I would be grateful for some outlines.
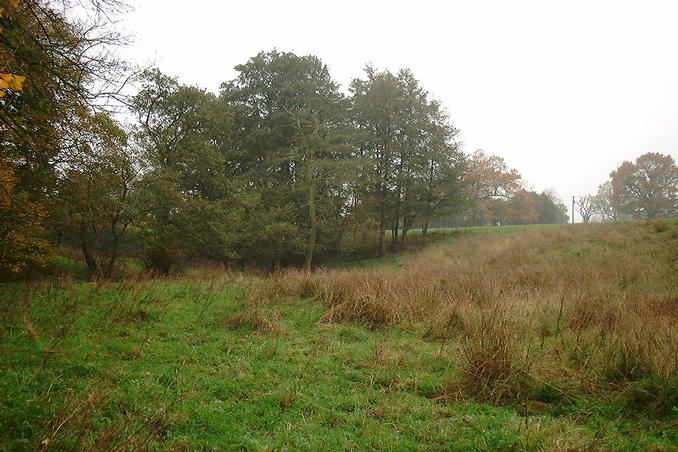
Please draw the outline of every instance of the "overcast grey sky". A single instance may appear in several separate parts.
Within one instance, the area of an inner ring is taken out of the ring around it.
[[[670,154],[678,160],[678,1],[561,0],[463,1],[285,1],[131,0],[136,10],[125,19],[123,26],[136,35],[136,42],[129,52],[139,63],[154,62],[162,71],[178,77],[182,83],[198,85],[218,93],[219,84],[235,77],[234,65],[243,63],[260,51],[273,49],[320,56],[345,91],[351,79],[360,75],[366,62],[394,71],[408,66],[431,94],[443,102],[460,131],[465,153],[480,148],[503,157],[538,191],[552,187],[566,203],[570,196],[592,193],[623,160],[631,160],[648,151]]]

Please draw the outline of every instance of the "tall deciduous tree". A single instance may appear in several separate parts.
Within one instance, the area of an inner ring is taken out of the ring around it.
[[[147,167],[136,198],[140,218],[136,230],[145,258],[150,265],[160,270],[169,271],[173,265],[183,260],[198,256],[227,261],[237,256],[236,243],[240,241],[237,225],[242,207],[238,202],[237,189],[232,178],[233,168],[229,163],[232,157],[231,135],[233,115],[223,102],[212,94],[198,88],[181,85],[174,79],[152,69],[143,75],[142,88],[133,101],[132,108],[138,118],[137,145],[143,149]]]
[[[57,173],[79,148],[75,140],[79,135],[79,118],[83,111],[104,107],[123,84],[127,66],[112,56],[111,47],[123,42],[112,26],[111,17],[124,8],[115,0],[85,0],[77,4],[84,12],[76,17],[71,14],[73,5],[70,1],[21,0],[4,2],[0,23],[0,152],[2,165],[11,169],[14,181],[13,186],[15,212],[36,212],[35,206],[43,205],[56,187]],[[3,235],[0,240],[8,240],[9,236]]]
[[[422,223],[425,236],[432,219],[445,213],[450,213],[462,204],[460,177],[464,160],[455,141],[457,132],[438,103],[429,100],[428,94],[409,70],[401,70],[395,75],[387,71],[379,72],[368,66],[365,70],[365,79],[354,79],[351,88],[353,94],[351,114],[356,130],[355,158],[362,164],[354,197],[367,209],[373,211],[378,228],[380,254],[384,254],[386,246],[385,235],[387,227],[391,229],[392,248],[396,247],[402,232],[400,243],[404,246],[408,230],[418,221]]]
[[[128,143],[127,134],[109,115],[102,113],[84,115],[81,120],[78,150],[58,174],[57,189],[54,199],[52,216],[60,220],[58,228],[62,234],[79,237],[82,250],[91,278],[99,269],[104,276],[112,276],[120,250],[120,245],[129,226],[135,218],[131,205],[131,199],[139,168],[138,162]],[[103,256],[103,260],[97,258],[96,252]]]
[[[422,180],[423,192],[420,214],[423,239],[427,240],[430,223],[435,219],[442,216],[461,212],[467,203],[467,198],[464,190],[463,175],[466,168],[466,163],[463,154],[460,150],[456,138],[458,131],[450,122],[449,118],[437,101],[429,103],[428,112],[428,123],[425,130],[426,136],[424,155],[426,157]]]
[[[656,153],[646,153],[637,158],[635,162],[623,162],[616,170],[611,173],[611,183],[614,202],[622,212],[636,218],[649,218],[672,217],[678,215],[678,168],[670,155],[664,155]]]
[[[352,119],[357,129],[358,139],[356,157],[363,161],[361,176],[362,181],[361,196],[365,205],[373,204],[376,208],[379,240],[379,253],[384,254],[386,250],[386,230],[388,226],[388,212],[390,205],[392,188],[394,184],[399,128],[403,111],[402,101],[403,95],[402,88],[396,76],[387,71],[380,73],[368,65],[365,70],[365,79],[354,79],[351,84],[352,98]]]
[[[504,159],[498,156],[490,155],[479,149],[474,152],[468,159],[464,179],[468,198],[471,204],[470,215],[470,222],[475,225],[484,224],[492,214],[493,200],[502,199],[509,199],[522,189],[521,177],[517,170],[509,169]]]
[[[269,228],[273,234],[265,237],[258,234],[254,239],[278,244],[267,247],[269,256],[260,256],[278,263],[287,255],[304,254],[304,267],[310,271],[320,236],[330,237],[332,222],[326,220],[339,216],[343,202],[338,196],[343,192],[343,181],[338,177],[344,158],[345,146],[340,145],[338,138],[344,133],[346,112],[345,101],[325,64],[316,56],[298,56],[292,53],[263,52],[236,68],[239,74],[236,79],[222,85],[222,97],[236,112],[235,149],[243,178],[247,181],[247,191],[261,197],[260,209],[269,211],[269,215],[262,218],[267,224],[260,227],[259,232]],[[278,230],[286,230],[297,237],[277,233]],[[270,250],[277,250],[275,256],[270,256]],[[278,227],[271,229],[278,222]]]
[[[594,198],[589,195],[579,197],[576,201],[577,211],[580,215],[583,223],[589,223],[595,213],[595,207]]]

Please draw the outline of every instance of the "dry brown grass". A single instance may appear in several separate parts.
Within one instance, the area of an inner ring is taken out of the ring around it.
[[[276,335],[281,334],[280,315],[271,313],[258,306],[246,306],[244,310],[236,314],[228,316],[222,321],[229,329],[249,328],[257,332]]]
[[[316,299],[328,307],[323,322],[357,322],[374,329],[406,320],[428,324],[426,339],[448,341],[455,344],[463,377],[452,390],[483,400],[497,401],[501,399],[522,397],[530,381],[565,379],[570,389],[597,392],[598,388],[645,378],[678,379],[678,248],[672,228],[644,223],[610,225],[567,226],[551,229],[535,229],[471,236],[467,239],[426,249],[405,261],[401,269],[362,270],[358,269],[319,270],[313,273],[294,270],[279,272],[267,278],[258,278],[250,299],[279,301],[296,297]]]

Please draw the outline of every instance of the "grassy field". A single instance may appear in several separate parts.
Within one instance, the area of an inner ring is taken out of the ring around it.
[[[452,232],[422,251],[310,274],[293,270],[266,276],[195,269],[180,278],[82,282],[66,275],[41,282],[0,285],[0,450],[628,450],[678,450],[678,223],[600,224]]]

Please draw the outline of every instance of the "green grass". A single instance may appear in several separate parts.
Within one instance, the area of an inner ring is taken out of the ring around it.
[[[112,444],[123,446],[138,430],[137,445],[149,434],[148,445],[153,451],[174,448],[214,450],[332,449],[443,450],[531,449],[560,437],[569,444],[630,450],[654,445],[668,449],[678,440],[678,435],[656,421],[624,419],[623,408],[583,399],[570,405],[537,410],[525,419],[521,407],[497,407],[467,402],[459,404],[435,400],[442,386],[456,373],[455,365],[445,348],[422,340],[424,326],[415,324],[373,332],[356,325],[317,324],[324,308],[302,300],[268,307],[264,315],[277,320],[279,332],[257,332],[255,324],[230,325],[228,320],[244,310],[238,288],[228,285],[207,291],[205,285],[183,281],[153,282],[135,295],[148,298],[144,304],[127,306],[125,294],[114,286],[96,289],[90,284],[78,284],[70,290],[44,288],[34,295],[31,313],[38,339],[28,339],[20,322],[4,324],[0,378],[0,450],[34,450],[42,440],[52,437],[54,450],[70,448],[85,431],[84,445],[112,430]],[[5,287],[4,304],[13,303],[14,288]],[[54,324],[54,319],[67,317],[72,323]],[[87,400],[88,394],[100,394],[104,400]],[[153,422],[159,420],[163,427],[155,433]]]
[[[206,277],[113,283],[54,281],[31,285],[9,284],[0,286],[0,307],[4,314],[0,322],[0,451],[37,450],[44,444],[51,450],[300,450],[552,450],[572,448],[580,450],[676,450],[678,446],[678,413],[675,406],[662,418],[646,416],[628,404],[628,391],[637,391],[636,403],[641,403],[654,388],[634,387],[616,397],[600,397],[591,392],[564,397],[557,388],[546,385],[539,396],[527,401],[493,405],[465,400],[455,401],[445,389],[461,376],[454,344],[431,341],[427,334],[429,323],[406,321],[371,332],[360,324],[319,322],[328,307],[312,300],[283,298],[254,303],[247,296],[247,287],[257,284],[246,275],[212,275]],[[38,336],[29,335],[29,324]]]

